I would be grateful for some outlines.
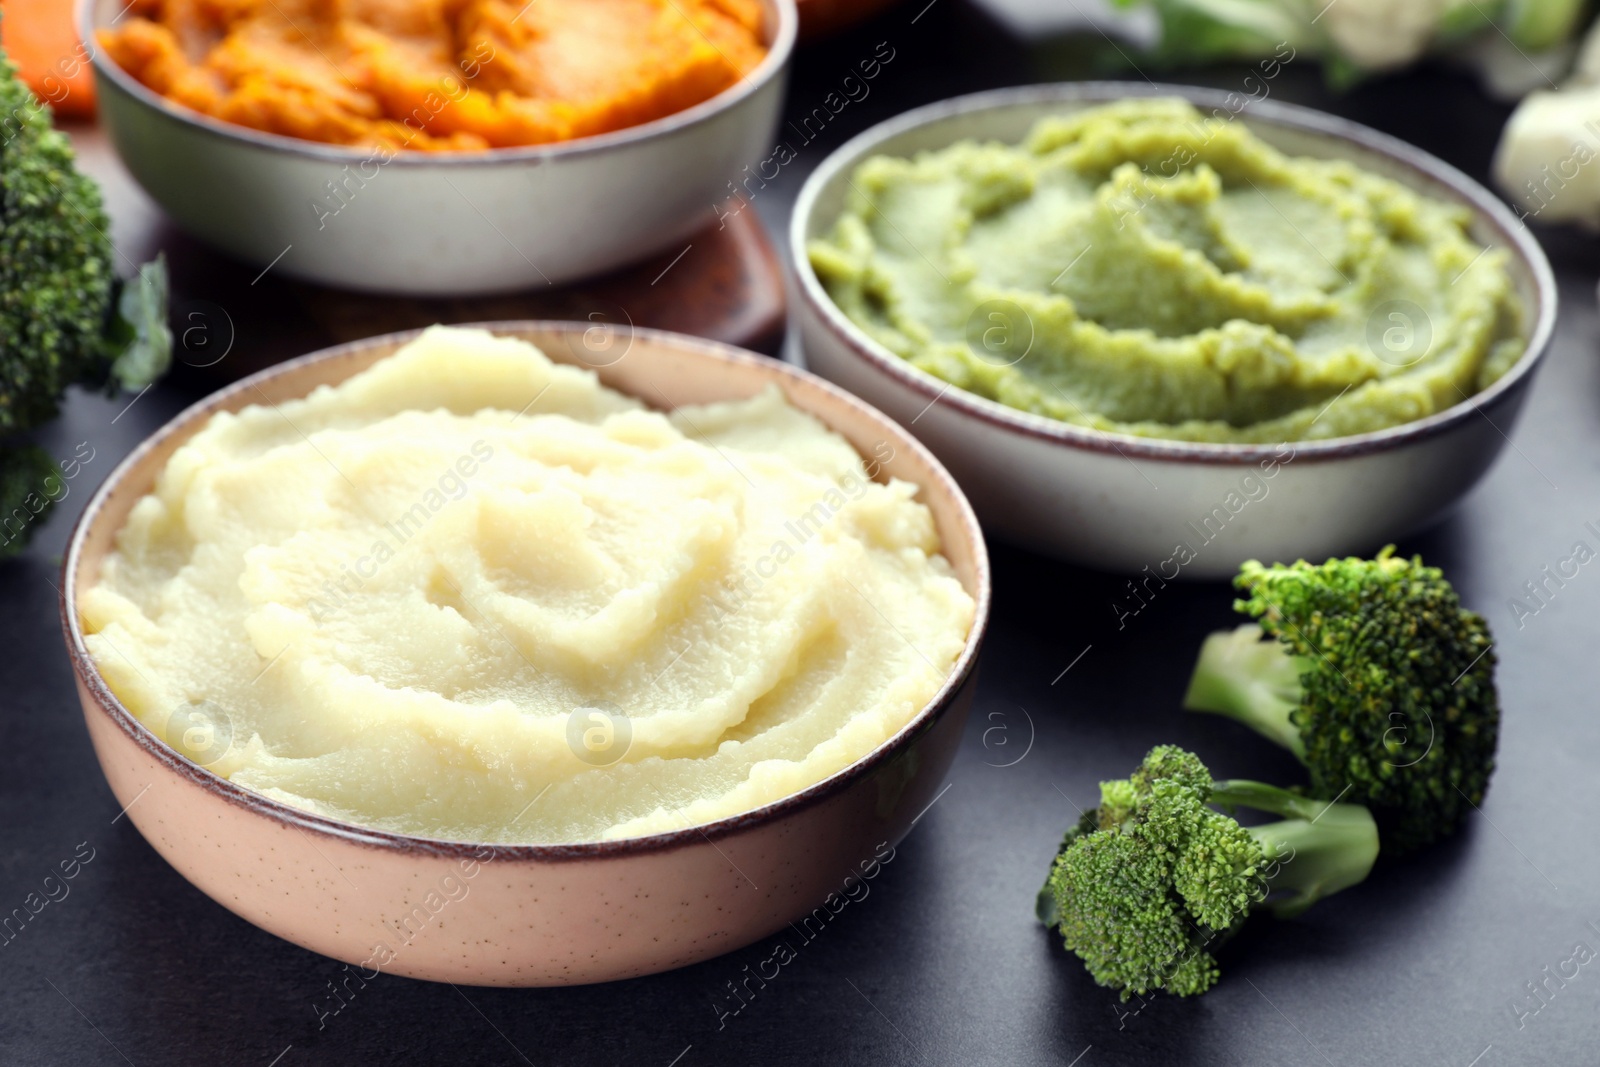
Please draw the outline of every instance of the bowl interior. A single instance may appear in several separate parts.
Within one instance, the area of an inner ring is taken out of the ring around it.
[[[1471,236],[1486,247],[1510,249],[1508,268],[1527,312],[1527,348],[1518,363],[1486,390],[1428,418],[1370,434],[1303,443],[1296,448],[1301,456],[1332,450],[1358,440],[1386,441],[1480,406],[1520,379],[1545,350],[1554,325],[1556,288],[1549,264],[1536,240],[1502,201],[1480,184],[1444,162],[1393,137],[1322,112],[1267,100],[1250,101],[1241,109],[1239,94],[1188,86],[1085,81],[975,94],[923,107],[873,127],[842,147],[811,176],[798,199],[791,232],[792,254],[803,291],[838,330],[891,367],[942,392],[946,384],[903,361],[859,330],[833,303],[813,271],[805,252],[806,243],[829,232],[845,207],[854,169],[874,154],[907,157],[967,139],[1018,144],[1038,120],[1130,97],[1182,97],[1225,120],[1231,113],[1255,135],[1287,154],[1323,159],[1343,159],[1437,199],[1462,205],[1472,213]],[[982,407],[992,416],[1059,436],[1114,439],[1139,452],[1235,457],[1246,461],[1262,450],[1258,446],[1160,440],[1075,427],[952,389],[946,400]]]
[[[787,365],[714,342],[657,331],[632,330],[622,336],[622,356],[608,354],[600,367],[585,340],[592,323],[527,322],[481,324],[496,334],[530,340],[556,362],[592,368],[604,384],[658,409],[747,398],[776,383],[794,406],[809,413],[850,441],[862,455],[882,455],[886,443],[893,457],[883,462],[877,480],[901,479],[920,486],[919,500],[931,509],[947,561],[976,604],[974,622],[961,655],[939,691],[905,727],[876,750],[827,779],[762,808],[689,829],[616,843],[641,848],[709,837],[747,825],[750,820],[822,798],[888,756],[928,724],[973,669],[990,607],[989,559],[978,522],[961,490],[932,454],[896,423],[838,388]],[[401,848],[427,839],[363,828],[315,815],[234,786],[211,771],[181,758],[127,711],[104,684],[87,653],[76,603],[78,590],[93,584],[130,511],[151,489],[170,456],[216,413],[304,397],[318,386],[340,383],[389,355],[421,331],[409,331],[346,344],[294,360],[239,381],[186,410],[122,461],[90,500],[73,533],[63,564],[63,622],[75,667],[102,707],[146,747],[162,754],[177,772],[204,780],[251,807],[268,809],[301,825]],[[601,845],[505,846],[503,852],[567,857]],[[432,842],[447,849],[453,842]]]
[[[608,133],[547,144],[463,152],[399,152],[386,163],[390,166],[457,166],[494,161],[537,159],[601,150],[628,143],[698,121],[733,105],[779,74],[787,65],[799,32],[798,0],[760,0],[763,20],[762,36],[769,53],[746,77],[705,101],[654,120]],[[143,104],[186,123],[228,137],[302,155],[348,163],[370,158],[373,149],[304,140],[225,122],[174,103],[146,87],[92,44],[98,31],[114,27],[125,18],[132,5],[124,0],[73,0],[78,4],[76,22],[81,40],[90,43],[89,56],[98,78],[107,78]]]

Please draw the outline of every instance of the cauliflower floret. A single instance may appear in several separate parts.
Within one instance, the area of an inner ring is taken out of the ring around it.
[[[1353,63],[1369,70],[1391,69],[1411,63],[1427,49],[1444,14],[1461,0],[1332,0],[1319,19],[1340,52]]]

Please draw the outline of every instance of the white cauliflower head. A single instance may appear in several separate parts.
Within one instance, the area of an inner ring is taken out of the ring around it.
[[[1442,17],[1463,0],[1331,0],[1317,18],[1337,48],[1347,59],[1368,70],[1392,69],[1413,61],[1427,49]]]
[[[1559,92],[1538,92],[1527,97],[1514,112],[1502,136],[1493,165],[1494,179],[1507,194],[1520,203],[1526,219],[1544,222],[1574,222],[1590,228],[1600,228],[1600,85],[1571,84]]]

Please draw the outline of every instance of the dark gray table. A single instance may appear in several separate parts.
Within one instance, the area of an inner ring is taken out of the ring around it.
[[[1584,944],[1600,950],[1596,691],[1600,691],[1600,569],[1588,567],[1519,628],[1508,601],[1600,520],[1600,371],[1594,299],[1600,244],[1572,234],[1545,233],[1565,300],[1558,338],[1505,458],[1451,518],[1402,546],[1442,565],[1497,629],[1505,714],[1499,772],[1483,809],[1457,839],[1405,863],[1383,864],[1368,882],[1291,923],[1255,925],[1227,951],[1221,985],[1200,1000],[1155,999],[1131,1014],[1032,920],[1032,899],[1074,802],[1089,804],[1101,777],[1124,774],[1151,743],[1184,743],[1227,772],[1295,782],[1296,766],[1283,754],[1220,721],[1184,716],[1177,704],[1200,636],[1230,620],[1228,589],[1218,584],[1174,586],[1119,632],[1111,604],[1121,580],[997,546],[995,613],[974,715],[949,787],[870,888],[735,1016],[727,985],[772,952],[767,943],[670,974],[598,987],[526,991],[462,989],[383,976],[319,1028],[317,1014],[339,965],[256,930],[188,886],[119,815],[86,740],[58,630],[55,564],[76,508],[133,444],[198,395],[199,382],[184,371],[134,404],[79,395],[42,440],[60,456],[86,441],[95,451],[67,502],[24,557],[0,568],[0,913],[20,905],[59,861],[94,850],[64,898],[48,904],[15,940],[0,945],[0,1064],[10,1065],[649,1064],[1222,1064],[1581,1065],[1599,1060],[1600,962],[1531,1001],[1526,988]],[[834,143],[887,115],[941,96],[1028,80],[1085,76],[1082,42],[1019,42],[962,0],[939,0],[913,25],[920,1],[799,57],[790,110],[805,113],[881,40],[899,57],[755,203],[777,234],[800,180]],[[1274,95],[1325,107],[1407,138],[1482,177],[1505,114],[1462,76],[1434,69],[1332,98],[1308,66],[1286,72]],[[143,227],[151,207],[134,196],[113,204],[120,236]],[[1243,72],[1206,71],[1208,84],[1237,85]]]

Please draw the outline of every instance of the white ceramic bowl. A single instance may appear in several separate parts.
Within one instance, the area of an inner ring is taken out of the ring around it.
[[[402,152],[381,166],[373,151],[300,140],[227,124],[166,101],[119,68],[97,48],[93,50],[100,119],[133,177],[181,227],[208,243],[257,266],[341,288],[400,294],[477,295],[557,284],[595,274],[663,251],[710,223],[744,167],[770,151],[797,27],[795,0],[764,0],[767,58],[739,84],[688,110],[613,133],[549,145],[471,153]],[[86,42],[126,11],[126,0],[81,0],[80,29]],[[344,189],[344,205],[329,192],[329,182]]]
[[[804,185],[793,216],[790,245],[799,284],[798,328],[809,369],[859,395],[911,429],[956,475],[991,533],[1050,555],[1108,570],[1201,578],[1230,576],[1245,559],[1293,561],[1371,550],[1435,521],[1479,480],[1502,450],[1552,335],[1558,297],[1549,264],[1534,237],[1493,194],[1449,165],[1392,137],[1319,112],[1268,101],[1254,102],[1238,117],[1253,133],[1292,155],[1344,158],[1440,199],[1464,204],[1474,214],[1473,237],[1486,245],[1510,249],[1510,271],[1528,310],[1528,350],[1510,371],[1482,393],[1430,417],[1380,432],[1284,446],[1227,445],[1158,440],[1086,429],[1020,411],[960,390],[914,367],[865,335],[833,304],[807,260],[806,242],[828,233],[843,208],[850,174],[869,155],[907,156],[969,138],[1017,143],[1037,119],[1128,97],[1181,96],[1204,108],[1226,108],[1226,93],[1190,87],[1094,82],[1029,87],[960,97],[908,112],[862,133],[827,158]]]
[[[84,509],[66,551],[60,588],[63,629],[92,743],[119,807],[175,869],[218,903],[273,934],[363,969],[427,979],[485,985],[555,985],[627,978],[692,963],[748,944],[795,922],[806,928],[829,921],[825,901],[874,876],[937,793],[963,734],[990,604],[989,562],[978,522],[954,481],[910,435],[855,398],[788,365],[702,339],[635,329],[622,358],[595,369],[604,385],[672,407],[745,398],[772,385],[868,455],[891,449],[880,476],[915,483],[934,518],[947,560],[977,605],[965,648],[940,690],[906,726],[871,753],[823,781],[759,809],[683,830],[610,842],[563,845],[481,845],[372,830],[316,815],[244,788],[181,756],[133,716],[111,692],[86,649],[76,598],[94,580],[118,530],[174,452],[218,412],[295,398],[357,374],[416,336],[416,331],[355,342],[291,361],[242,380],[187,409],[120,463]],[[587,323],[516,322],[485,325],[494,332],[533,341],[557,362],[580,363]]]

